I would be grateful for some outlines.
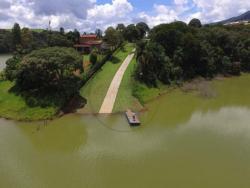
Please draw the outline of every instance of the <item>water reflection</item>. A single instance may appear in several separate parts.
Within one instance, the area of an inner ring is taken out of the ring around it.
[[[12,55],[8,54],[0,54],[0,72],[5,68],[6,64],[5,63],[8,59],[12,57]]]
[[[23,188],[32,187],[65,188],[70,187],[113,188],[142,187],[149,188],[153,187],[162,188],[168,187],[207,188],[215,187],[228,188],[248,188],[250,184],[250,100],[249,96],[250,90],[245,84],[250,81],[250,77],[242,77],[230,81],[220,82],[216,86],[218,93],[217,98],[205,100],[192,94],[183,94],[180,90],[161,97],[159,101],[147,104],[149,111],[140,115],[142,126],[134,129],[129,126],[123,114],[119,114],[112,116],[96,116],[69,115],[51,122],[45,128],[42,123],[23,123],[11,121],[0,120],[0,187],[19,187]],[[239,94],[239,86],[244,86]]]
[[[73,152],[78,150],[80,146],[82,146],[86,143],[87,139],[87,134],[86,127],[80,122],[75,122],[73,117],[67,116],[64,117],[52,122],[48,122],[48,124],[44,124],[44,122],[30,123],[22,123],[22,125],[17,127],[22,133],[24,135],[29,139],[35,149],[41,152]]]

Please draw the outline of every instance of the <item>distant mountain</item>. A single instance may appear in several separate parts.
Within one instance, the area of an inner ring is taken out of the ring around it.
[[[247,12],[239,16],[230,18],[229,19],[218,22],[216,23],[219,24],[225,24],[234,22],[245,21],[250,21],[250,11],[247,11]]]

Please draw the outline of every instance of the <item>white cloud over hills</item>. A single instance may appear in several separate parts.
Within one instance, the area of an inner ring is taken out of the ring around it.
[[[250,0],[239,0],[235,1],[229,0],[170,0],[168,3],[154,4],[152,10],[138,11],[137,7],[135,7],[132,0],[113,0],[108,3],[99,4],[96,0],[0,0],[0,28],[10,28],[16,22],[20,23],[21,26],[36,28],[47,28],[50,19],[52,28],[56,29],[60,27],[63,27],[67,29],[72,29],[76,28],[82,31],[93,31],[97,28],[105,29],[108,25],[115,25],[120,22],[127,24],[139,21],[145,21],[152,27],[158,24],[178,20],[189,21],[191,18],[196,17],[200,19],[204,23],[216,21],[235,16],[250,9]]]

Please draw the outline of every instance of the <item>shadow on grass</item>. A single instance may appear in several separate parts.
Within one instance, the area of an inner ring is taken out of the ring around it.
[[[114,56],[112,56],[110,60],[113,64],[117,64],[120,63],[120,59]]]
[[[74,96],[67,98],[63,97],[63,95],[59,92],[51,91],[47,91],[45,95],[43,93],[36,90],[31,91],[27,92],[22,91],[16,86],[14,86],[8,91],[18,96],[22,97],[26,104],[28,106],[32,108],[35,107],[39,107],[43,108],[52,107],[56,108],[64,113],[72,113],[76,111],[77,109],[82,108],[87,104],[87,100],[79,95],[80,94],[75,94]]]

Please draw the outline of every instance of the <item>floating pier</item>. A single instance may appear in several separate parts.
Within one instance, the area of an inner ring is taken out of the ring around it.
[[[129,109],[128,109],[125,114],[126,114],[127,119],[130,125],[133,126],[137,126],[141,124],[139,119],[136,113],[133,112]]]

